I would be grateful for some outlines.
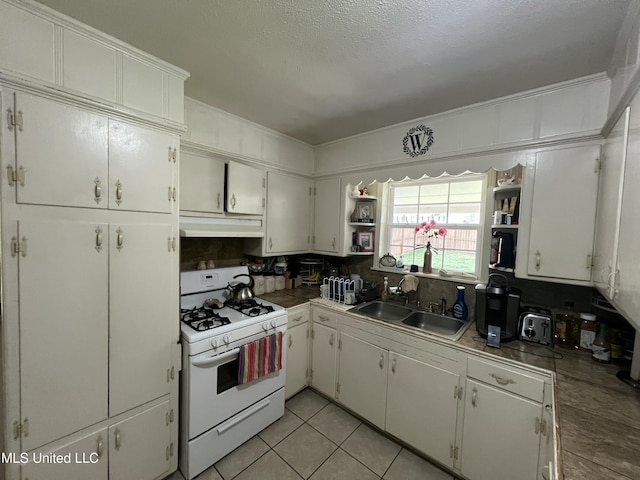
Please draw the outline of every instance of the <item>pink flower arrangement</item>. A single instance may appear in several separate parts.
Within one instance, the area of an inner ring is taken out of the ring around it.
[[[424,234],[427,239],[426,247],[432,250],[437,253],[437,250],[431,246],[429,239],[440,236],[444,237],[447,233],[447,229],[443,227],[436,229],[436,221],[432,219],[430,222],[424,222],[414,227],[414,235],[420,233]],[[426,245],[420,245],[416,244],[416,247],[421,247]]]

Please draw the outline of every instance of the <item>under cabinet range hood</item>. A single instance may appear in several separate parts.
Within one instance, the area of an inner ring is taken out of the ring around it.
[[[254,218],[204,217],[200,217],[180,216],[180,237],[264,237],[264,229],[263,220]]]

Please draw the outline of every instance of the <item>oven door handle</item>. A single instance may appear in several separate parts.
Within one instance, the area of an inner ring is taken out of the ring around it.
[[[267,398],[244,411],[243,413],[221,425],[217,429],[218,434],[222,434],[248,418],[253,415],[270,405],[271,399]]]
[[[207,368],[223,362],[235,356],[237,356],[240,350],[239,348],[236,348],[222,354],[213,356],[198,360],[193,360],[192,362],[193,366]]]

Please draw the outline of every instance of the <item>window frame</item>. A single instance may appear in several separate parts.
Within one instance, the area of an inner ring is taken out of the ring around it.
[[[486,213],[489,200],[487,192],[487,187],[489,180],[489,172],[481,173],[466,172],[459,175],[450,175],[444,174],[439,177],[423,177],[419,179],[406,179],[397,181],[391,180],[385,184],[383,193],[384,197],[383,217],[381,221],[383,225],[383,231],[379,239],[380,257],[385,253],[391,250],[391,238],[393,228],[409,228],[408,224],[393,223],[394,195],[393,191],[395,187],[415,186],[444,183],[448,184],[473,180],[481,180],[479,221],[478,225],[449,223],[443,224],[438,223],[437,227],[444,227],[450,230],[472,230],[477,232],[475,266],[475,271],[469,273],[480,279],[483,274],[483,264],[486,247],[485,233],[486,229]],[[435,269],[432,275],[442,278]],[[423,267],[418,264],[420,274]]]

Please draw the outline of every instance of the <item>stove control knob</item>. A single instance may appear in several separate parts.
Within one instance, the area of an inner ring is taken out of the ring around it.
[[[269,329],[269,325],[268,322],[266,322],[262,324],[263,330],[266,331]]]
[[[230,342],[230,336],[228,335],[224,335],[223,340],[226,345],[228,345]]]
[[[213,348],[217,348],[219,346],[219,342],[218,338],[214,338],[211,340],[211,344]]]
[[[275,329],[277,325],[275,320],[271,320],[270,325],[271,327]]]

